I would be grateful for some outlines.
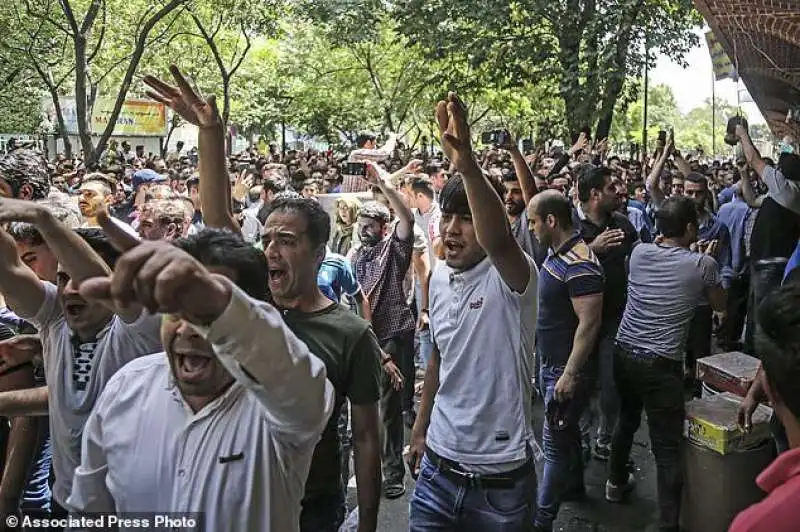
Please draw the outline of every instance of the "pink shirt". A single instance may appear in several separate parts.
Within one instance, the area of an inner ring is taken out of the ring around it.
[[[800,530],[800,448],[787,451],[782,454],[756,478],[756,484],[769,495],[762,502],[752,505],[737,516],[728,532],[795,532]]]

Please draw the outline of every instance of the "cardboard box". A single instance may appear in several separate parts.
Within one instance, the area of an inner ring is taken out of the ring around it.
[[[743,433],[737,426],[737,414],[742,398],[730,393],[722,393],[706,399],[695,399],[686,404],[686,416],[684,424],[684,437],[692,442],[715,451],[723,455],[733,452],[754,449],[771,437],[769,422],[773,409],[760,404],[752,416],[753,425],[751,432],[747,434]]]
[[[752,356],[739,352],[727,352],[698,359],[696,367],[697,379],[707,384],[718,391],[729,392],[744,397],[756,376],[761,362]]]

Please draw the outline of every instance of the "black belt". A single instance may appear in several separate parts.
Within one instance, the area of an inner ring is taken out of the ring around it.
[[[504,473],[482,474],[466,471],[456,462],[439,456],[428,447],[426,447],[425,453],[429,461],[443,474],[459,485],[466,487],[474,487],[486,489],[510,489],[514,487],[517,481],[535,473],[533,460],[529,459],[521,466],[513,470]]]

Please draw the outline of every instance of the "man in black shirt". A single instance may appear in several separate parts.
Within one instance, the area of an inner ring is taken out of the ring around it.
[[[352,405],[352,424],[359,511],[359,530],[375,532],[376,528],[381,485],[381,468],[378,411],[381,354],[377,339],[368,323],[337,303],[333,303],[319,290],[317,282],[318,269],[325,255],[330,229],[330,217],[315,200],[295,197],[278,198],[270,204],[262,235],[262,241],[269,268],[269,285],[276,307],[280,309],[288,326],[326,366],[328,379],[333,384],[336,394],[334,411],[315,450],[302,503],[301,532],[337,532],[344,519],[346,485],[342,487],[339,434],[337,428],[341,408],[347,397]]]
[[[611,168],[595,167],[581,174],[578,181],[578,205],[573,213],[575,227],[579,228],[582,237],[598,257],[605,273],[602,322],[597,345],[599,368],[599,421],[594,456],[601,460],[607,460],[610,455],[610,443],[617,415],[618,401],[613,372],[613,348],[617,330],[625,308],[627,293],[627,261],[634,246],[639,243],[638,233],[628,218],[615,210],[617,205],[617,188]]]

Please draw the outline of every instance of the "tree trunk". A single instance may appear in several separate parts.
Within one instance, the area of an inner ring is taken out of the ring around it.
[[[54,105],[57,123],[57,136],[62,139],[64,146],[64,154],[67,159],[72,159],[72,146],[66,126],[62,108],[60,102],[58,93],[56,88],[48,84],[48,92],[49,92]]]
[[[96,161],[91,134],[92,127],[87,90],[87,74],[88,66],[86,62],[86,41],[84,36],[76,33],[73,38],[76,65],[75,80],[76,116],[79,140],[83,151],[86,165],[88,167]]]
[[[165,159],[168,149],[168,145],[172,135],[174,131],[177,127],[179,123],[179,116],[173,113],[170,122],[167,135],[163,140],[163,145],[161,146],[160,155],[162,159]]]

